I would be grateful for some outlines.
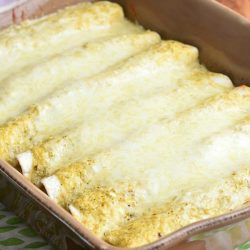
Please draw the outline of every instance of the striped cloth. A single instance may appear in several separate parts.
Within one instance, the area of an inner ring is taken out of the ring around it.
[[[35,232],[26,225],[17,217],[14,214],[7,211],[5,207],[0,203],[0,250],[10,250],[29,249],[50,250],[52,249],[42,238],[38,236],[36,232]]]

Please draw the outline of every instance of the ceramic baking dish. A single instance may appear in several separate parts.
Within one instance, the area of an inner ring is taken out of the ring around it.
[[[212,0],[118,0],[117,2],[123,5],[127,15],[131,19],[137,21],[146,27],[158,32],[165,38],[170,38],[194,45],[199,48],[201,61],[207,65],[209,69],[226,74],[237,84],[250,83],[250,48],[249,44],[250,38],[250,22],[236,13]],[[57,249],[121,249],[112,246],[98,239],[78,222],[66,211],[49,199],[46,194],[31,183],[16,170],[4,162],[0,160],[0,200],[9,208],[25,220]],[[139,248],[141,249],[198,249],[207,250],[232,249],[250,239],[250,206],[246,206],[240,210],[224,215],[195,223],[181,229],[151,244]],[[5,27],[12,23],[19,23],[22,19],[37,17],[54,11],[67,5],[77,3],[81,0],[66,0],[62,1],[56,0],[21,0],[19,1],[11,1],[9,6],[0,6],[0,26]]]

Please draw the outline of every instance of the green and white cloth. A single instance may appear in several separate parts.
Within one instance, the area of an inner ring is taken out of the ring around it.
[[[28,227],[17,217],[12,213],[6,210],[6,209],[0,202],[0,250],[11,250],[28,249],[51,250],[53,249],[46,243],[44,239],[37,235],[37,233]]]
[[[246,243],[237,248],[236,250],[249,250],[250,248],[250,241]]]

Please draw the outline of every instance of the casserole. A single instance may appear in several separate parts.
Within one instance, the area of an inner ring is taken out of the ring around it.
[[[245,211],[244,210],[244,212],[245,212]]]

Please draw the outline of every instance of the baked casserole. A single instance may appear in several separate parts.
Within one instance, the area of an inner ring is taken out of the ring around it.
[[[250,89],[243,85],[236,88],[227,76],[209,71],[199,62],[198,51],[195,47],[171,40],[162,40],[158,34],[126,20],[120,5],[102,1],[95,3],[82,3],[65,9],[57,13],[32,21],[26,21],[18,26],[12,26],[0,32],[0,112],[0,157],[21,170],[24,175],[38,187],[44,187],[49,197],[67,210],[87,228],[100,238],[115,246],[133,247],[152,242],[191,223],[207,218],[223,214],[238,208],[247,203],[250,197],[249,179],[250,175]]]

